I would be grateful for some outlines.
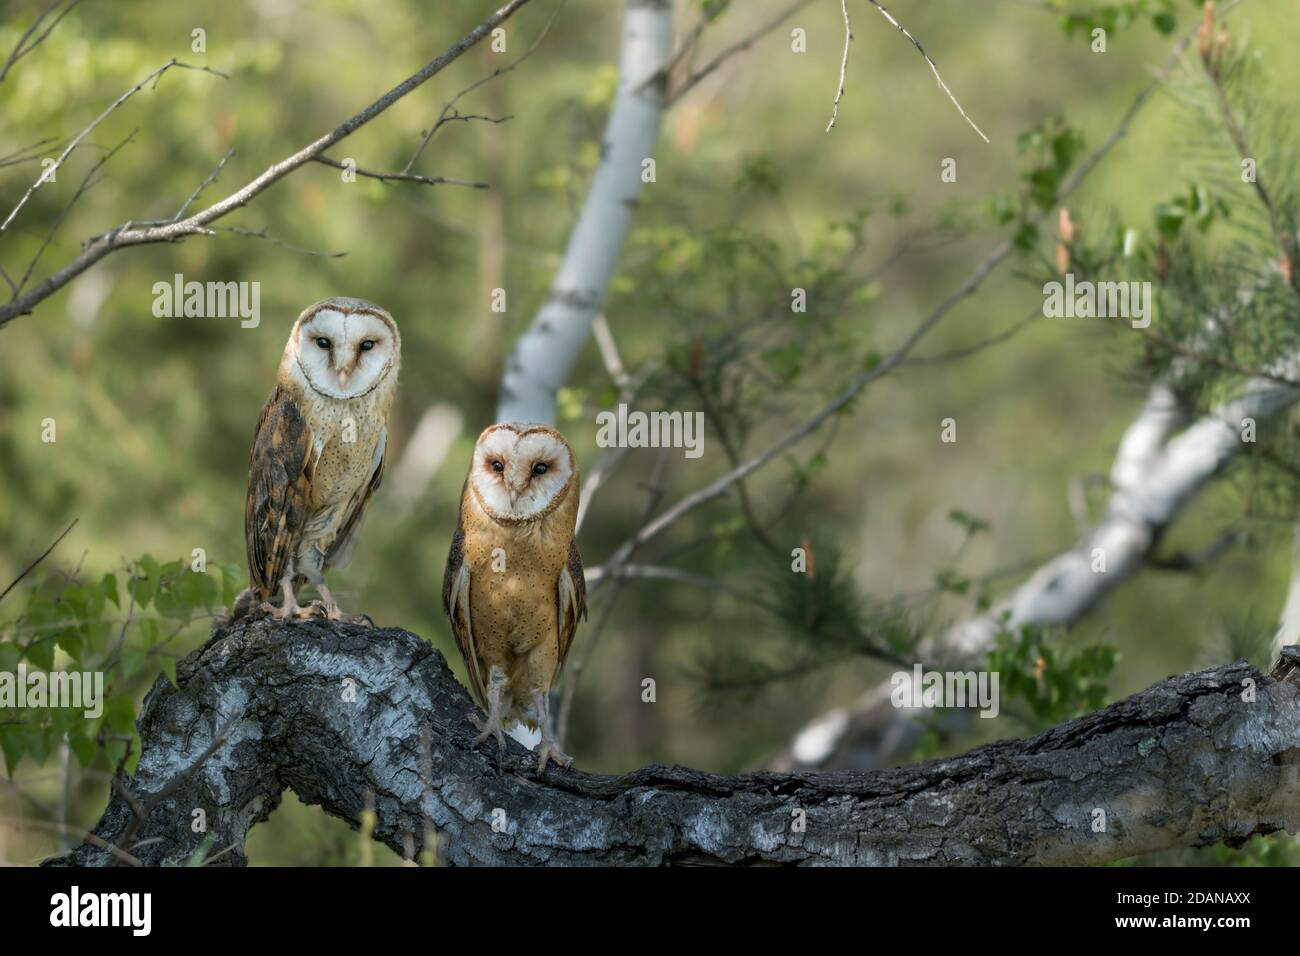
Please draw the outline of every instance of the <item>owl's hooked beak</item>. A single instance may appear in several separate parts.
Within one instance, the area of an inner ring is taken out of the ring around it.
[[[522,490],[513,483],[508,483],[508,489],[509,497],[512,511],[516,509],[518,501],[522,494]]]

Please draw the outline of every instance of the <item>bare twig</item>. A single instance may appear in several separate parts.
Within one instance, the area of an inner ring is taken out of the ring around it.
[[[446,123],[457,120],[465,121],[477,119],[493,123],[501,123],[511,118],[509,116],[497,118],[473,114],[461,114],[454,109],[456,103],[469,93],[498,77],[514,70],[531,56],[548,33],[567,0],[559,0],[546,24],[530,46],[519,58],[463,89],[445,104],[438,118],[428,131],[424,133],[420,143],[401,171],[402,175],[409,174],[412,167],[417,162],[435,134]]]
[[[153,812],[187,779],[195,772],[225,744],[236,721],[232,717],[209,745],[192,763],[173,776],[170,781],[142,803],[123,782],[120,764],[118,772],[112,779],[113,787],[129,805],[132,812],[132,819],[117,842],[119,848],[130,847],[132,838]]]
[[[730,58],[749,49],[757,41],[773,31],[799,10],[811,4],[815,0],[797,0],[784,8],[771,19],[720,52],[702,67],[691,72],[680,82],[673,82],[665,96],[665,108],[673,104]],[[698,38],[698,36],[687,40],[672,62],[674,68],[683,55],[692,51]],[[700,31],[710,20],[706,19],[696,26]],[[670,75],[676,71],[670,70]]]
[[[256,196],[354,132],[442,70],[531,0],[510,0],[451,47],[401,83],[332,130],[288,157],[272,165],[240,189],[203,210],[175,223],[143,228],[131,228],[131,222],[87,243],[81,254],[38,284],[29,292],[0,307],[0,327],[18,316],[30,313],[34,306],[64,286],[111,253],[130,246],[175,241],[191,235],[210,233],[209,224],[248,204]],[[163,68],[182,65],[173,60]]]
[[[0,594],[0,601],[49,555],[78,522],[79,518],[74,518],[66,529],[36,558],[23,569],[19,574]]]
[[[723,494],[733,485],[797,444],[844,408],[869,384],[903,363],[917,343],[923,338],[958,304],[976,291],[987,277],[1014,252],[1014,241],[1007,239],[999,243],[958,288],[939,304],[887,358],[861,374],[836,398],[758,455],[733,468],[713,482],[685,497],[635,534],[616,550],[608,561],[623,563],[633,551],[694,509]],[[1139,92],[1108,137],[1066,177],[1049,209],[1032,217],[1029,224],[1038,224],[1079,186],[1095,167],[1127,133],[1135,117],[1170,75],[1195,35],[1194,31],[1183,37],[1151,82]]]
[[[3,82],[15,63],[45,40],[62,19],[77,6],[80,0],[73,0],[63,8],[45,30],[28,43],[29,39],[47,17],[62,4],[65,0],[52,0],[37,16],[30,27],[23,33],[15,47],[0,69],[0,82]]]
[[[80,827],[70,826],[52,821],[44,821],[21,817],[0,817],[0,825],[23,827],[76,835],[87,842],[109,853],[121,862],[138,867],[143,865],[138,858],[101,838],[96,834]]]
[[[404,172],[377,172],[354,166],[350,167],[343,162],[324,156],[316,156],[314,161],[343,170],[350,170],[360,176],[384,182],[409,182],[427,185],[449,184],[465,186],[477,189],[485,189],[489,187],[489,183],[444,177],[430,177]]]
[[[231,148],[225,154],[213,170],[196,188],[168,222],[174,222],[179,221],[187,210],[208,185],[215,181],[235,150]]]
[[[12,290],[12,295],[18,295],[26,285],[45,251],[52,241],[55,234],[81,196],[93,185],[93,180],[98,171],[120,150],[133,140],[138,129],[132,131],[127,137],[97,160],[80,184],[74,194],[57,217],[45,237],[41,245],[33,256],[22,276]]]
[[[933,73],[940,88],[944,91],[959,113],[987,144],[989,139],[967,114],[942,78],[933,59],[927,54],[918,40],[905,28],[876,0],[868,0],[890,23],[910,41],[926,61]]]
[[[850,46],[853,37],[847,4],[847,0],[841,0],[841,5],[845,31],[844,44],[837,89],[834,99],[832,113],[826,129],[828,133],[836,124],[840,103],[845,91],[846,77]]]
[[[348,254],[344,251],[330,253],[310,249],[270,236],[267,229],[253,230],[231,226],[215,226],[211,229],[216,232],[223,232],[248,238],[260,239],[280,247],[309,256],[324,258],[342,258]]]
[[[612,614],[613,609],[622,590],[624,581],[618,572],[635,551],[634,547],[618,560],[612,559],[606,562],[604,568],[615,581],[615,585],[589,637],[584,640],[581,652],[569,665],[569,671],[564,683],[556,727],[557,739],[564,740],[574,699],[586,663],[590,658]],[[656,509],[664,494],[663,480],[669,457],[669,449],[663,448],[657,458],[649,481],[645,485],[647,499],[639,522],[644,525]]]
[[[172,67],[202,71],[227,78],[225,75],[209,68],[184,63],[172,58],[113,101],[101,114],[72,139],[51,165],[44,167],[41,174],[27,190],[14,208],[0,225],[0,234],[5,231],[33,194],[46,182],[51,180],[67,158],[88,135],[119,107],[152,80],[155,84]]]

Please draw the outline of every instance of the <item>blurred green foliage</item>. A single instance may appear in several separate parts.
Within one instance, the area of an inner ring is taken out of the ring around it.
[[[61,740],[75,757],[68,820],[89,825],[103,807],[109,775],[132,745],[134,711],[145,689],[206,635],[205,625],[243,579],[242,511],[247,450],[291,323],[304,306],[330,295],[360,295],[385,305],[402,325],[405,364],[390,436],[394,466],[429,408],[452,407],[463,420],[444,461],[407,503],[381,489],[351,567],[332,581],[343,605],[422,634],[460,666],[438,604],[442,569],[472,440],[492,417],[503,356],[543,300],[591,176],[615,83],[619,4],[570,0],[534,54],[517,69],[473,92],[459,108],[508,121],[446,123],[411,172],[490,182],[490,190],[377,182],[313,164],[278,183],[225,223],[279,242],[231,232],[116,253],[0,334],[0,582],[8,582],[75,517],[76,530],[0,607],[0,668],[103,662],[119,643],[105,715],[90,726],[26,714],[0,728],[10,812],[47,820],[59,801]],[[664,117],[656,184],[645,191],[604,312],[643,403],[708,411],[706,455],[666,462],[663,500],[668,503],[760,449],[888,354],[999,240],[1011,235],[1023,254],[927,338],[922,355],[943,355],[1001,333],[1035,304],[1056,241],[1055,222],[1029,226],[1088,149],[1103,141],[1173,39],[1199,20],[1198,2],[901,2],[892,11],[922,40],[992,144],[985,146],[957,117],[912,47],[869,10],[857,14],[848,85],[835,131],[824,133],[843,35],[838,4],[815,4],[691,92]],[[734,772],[782,746],[803,721],[877,681],[919,635],[987,603],[1078,532],[1063,491],[1077,474],[1107,470],[1116,440],[1169,355],[1095,324],[1033,322],[992,349],[899,368],[735,493],[695,512],[637,560],[670,566],[726,586],[629,580],[604,629],[588,623],[574,649],[587,655],[567,748],[589,769],[618,771],[660,760]],[[116,111],[31,202],[0,245],[0,263],[16,279],[50,234],[36,278],[74,257],[85,239],[126,222],[171,217],[231,148],[235,152],[196,203],[214,202],[334,126],[459,39],[493,3],[165,3],[84,1],[0,85],[0,156],[49,138],[30,160],[0,167],[5,212],[41,170],[39,161],[170,56],[229,75],[173,70]],[[1168,531],[1166,548],[1195,548],[1230,523],[1250,526],[1252,547],[1233,550],[1206,574],[1142,574],[1058,646],[1033,633],[1009,636],[997,655],[1024,706],[995,732],[1021,733],[1192,666],[1227,629],[1221,611],[1241,604],[1280,608],[1290,564],[1295,439],[1287,422]],[[1072,201],[1080,266],[1148,276],[1167,263],[1161,331],[1182,338],[1196,310],[1224,298],[1261,246],[1230,145],[1195,118],[1206,113],[1194,78],[1152,104]],[[1300,30],[1290,0],[1247,0],[1231,22],[1270,75],[1251,74],[1250,56],[1224,63],[1227,82],[1257,90],[1249,118],[1273,169],[1286,162]],[[483,46],[331,151],[368,170],[401,170],[450,97],[503,64]],[[289,798],[249,846],[255,863],[365,863],[356,833]],[[638,527],[657,453],[636,451],[596,499],[579,541],[587,565],[599,564]],[[154,318],[152,286],[179,273],[192,280],[260,282],[262,321]],[[591,348],[560,395],[561,422],[586,471],[598,460],[594,416],[620,397]],[[706,14],[705,57],[767,20],[775,5],[682,2],[677,34]],[[1252,308],[1254,335],[1212,345],[1248,365],[1296,342],[1267,293]],[[539,0],[508,23],[506,61],[520,56],[545,27],[555,5]],[[46,830],[0,829],[0,856],[26,863],[58,847]],[[1254,840],[1242,851],[1210,849],[1188,860],[1281,863],[1290,843]],[[38,5],[7,0],[0,23],[0,55],[14,46]],[[1194,373],[1185,387],[1200,408],[1238,383],[1228,374]],[[129,137],[69,212],[64,208],[92,166]],[[792,548],[814,552],[815,575],[789,574]],[[135,555],[193,555],[208,555],[207,571]],[[938,442],[939,421],[959,417],[957,443]],[[808,30],[808,53],[790,51],[788,28]],[[658,679],[658,703],[640,702],[643,677]],[[967,749],[936,734],[922,753]],[[491,311],[494,287],[509,289],[507,313]],[[1110,32],[1105,55],[1089,49],[1096,27]],[[957,183],[940,182],[942,159],[957,160]],[[807,311],[791,312],[791,289],[806,291]],[[206,30],[206,53],[191,50],[194,29]],[[1137,231],[1136,256],[1124,258],[1127,230]]]

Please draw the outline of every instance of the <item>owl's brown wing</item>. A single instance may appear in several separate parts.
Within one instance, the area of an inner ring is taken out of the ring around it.
[[[452,632],[466,665],[470,689],[475,700],[481,708],[487,709],[486,689],[480,667],[473,632],[470,610],[470,577],[468,568],[464,562],[464,543],[465,535],[462,521],[463,511],[458,517],[458,526],[451,543],[444,576],[442,596],[444,610],[450,621]]]
[[[307,500],[316,463],[312,430],[291,396],[278,385],[261,412],[250,457],[245,516],[245,537],[251,587],[257,600],[267,600],[274,592],[298,548],[306,518]]]
[[[567,563],[561,570],[558,582],[558,630],[559,642],[555,677],[558,678],[578,624],[579,619],[585,619],[587,615],[585,578],[579,551],[575,541],[571,542]]]
[[[381,432],[372,459],[372,472],[369,480],[354,493],[340,529],[325,558],[325,566],[330,567],[346,568],[359,537],[357,533],[367,506],[375,492],[381,485],[386,457],[386,443],[387,431],[385,427]]]

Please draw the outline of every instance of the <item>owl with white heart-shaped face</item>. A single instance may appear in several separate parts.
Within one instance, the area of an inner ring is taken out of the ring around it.
[[[396,388],[401,356],[401,342],[397,324],[387,311],[365,300],[339,297],[316,303],[300,314],[286,344],[273,391],[261,413],[250,458],[244,529],[251,586],[236,605],[236,616],[254,608],[280,619],[322,614],[333,620],[345,619],[323,577],[326,568],[347,566],[363,515],[382,479],[387,441],[387,423]],[[303,583],[313,584],[321,601],[308,608],[299,607],[296,594]]]
[[[477,439],[461,500],[457,531],[453,539],[444,578],[443,603],[468,671],[471,692],[487,713],[475,746],[491,735],[504,747],[504,722],[516,721],[540,729],[538,771],[543,771],[549,759],[568,767],[573,760],[561,751],[552,735],[547,712],[547,696],[560,672],[580,618],[586,615],[585,578],[574,535],[580,487],[575,457],[565,437],[549,426],[505,423],[489,426]]]

